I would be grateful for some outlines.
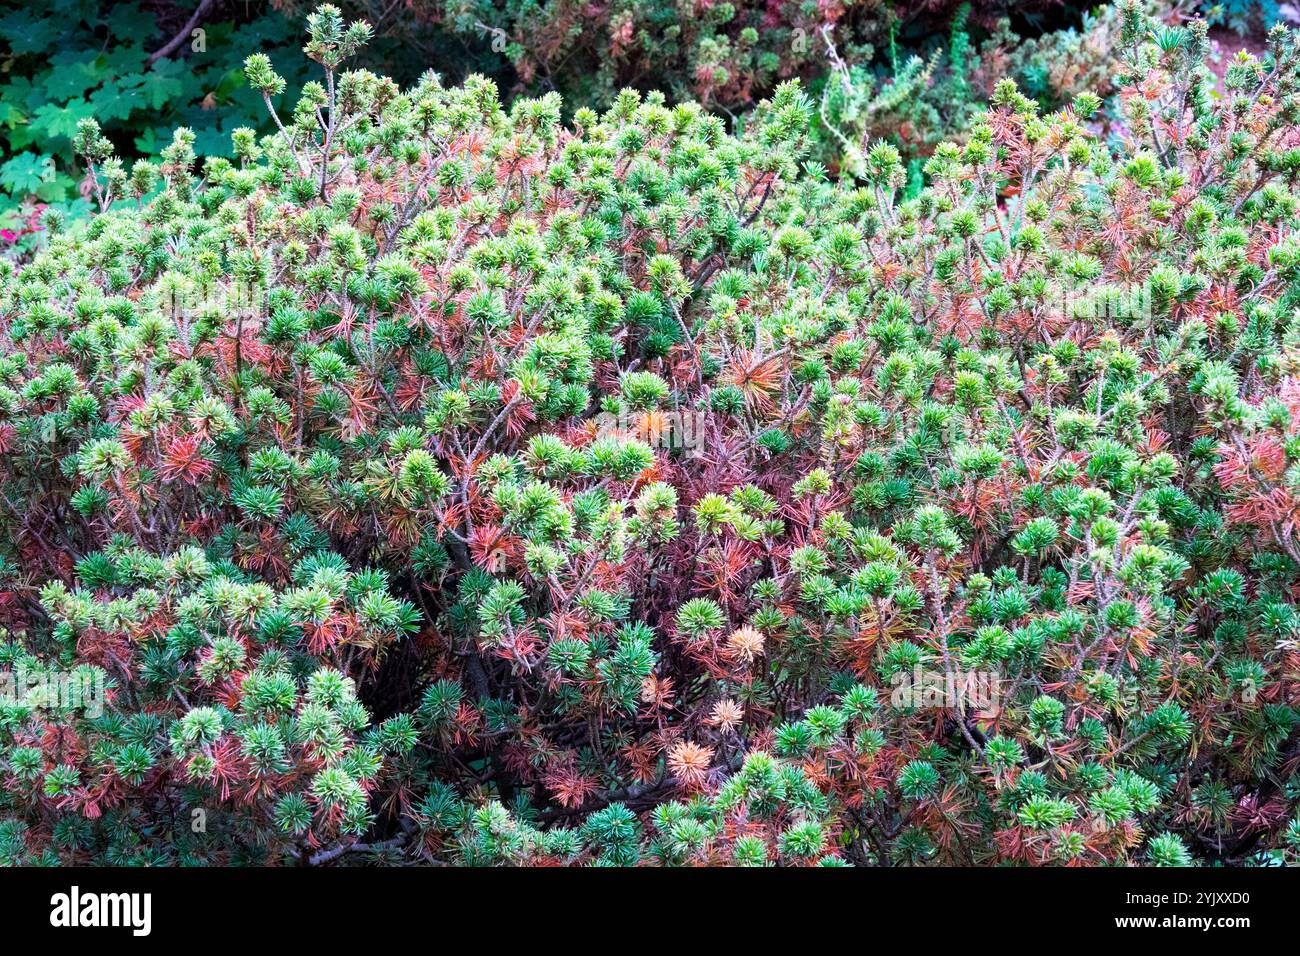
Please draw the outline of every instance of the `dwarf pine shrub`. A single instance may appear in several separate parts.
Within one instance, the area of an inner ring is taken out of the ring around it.
[[[0,271],[0,666],[20,676],[0,707],[0,859],[13,863],[451,862],[469,864],[1180,864],[1296,860],[1300,413],[1300,139],[1296,36],[1277,29],[1261,59],[1239,54],[1216,90],[1203,23],[1155,29],[1131,6],[1123,23],[1122,127],[1105,143],[1088,132],[1095,96],[1048,115],[1005,81],[963,144],[938,146],[915,199],[892,146],[868,150],[858,180],[832,181],[804,156],[815,108],[796,85],[782,86],[736,135],[698,106],[627,93],[564,124],[556,95],[503,107],[486,80],[448,89],[431,75],[409,89],[345,64],[369,32],[321,7],[305,50],[323,69],[271,137],[234,132],[235,159],[196,164],[183,128],[157,161],[123,166],[91,120],[77,133],[100,213],[78,230],[53,229],[31,262]],[[284,81],[256,54],[246,73],[270,101]],[[51,694],[74,676],[95,700]]]

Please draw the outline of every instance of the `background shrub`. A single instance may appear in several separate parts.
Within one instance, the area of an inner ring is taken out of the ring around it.
[[[962,37],[968,23],[985,32],[1005,5],[978,2],[973,9],[941,4],[704,4],[639,2],[616,5],[510,3],[349,3],[344,13],[376,23],[376,37],[363,53],[364,65],[408,84],[432,67],[450,84],[477,72],[493,78],[506,96],[561,91],[570,111],[584,105],[603,108],[624,86],[662,90],[673,100],[694,99],[736,121],[781,80],[796,76],[815,81],[828,71],[831,45],[868,72],[854,79],[863,88],[878,86],[900,69],[912,78],[905,100],[919,89],[906,65],[912,49],[928,57],[931,32],[947,33],[949,16],[956,10]],[[92,117],[126,160],[155,156],[178,125],[193,130],[197,155],[230,155],[231,131],[245,126],[263,134],[273,129],[258,93],[246,84],[241,67],[250,50],[266,54],[294,92],[310,78],[310,63],[297,45],[309,8],[304,4],[251,5],[231,0],[143,4],[58,0],[37,6],[6,0],[0,3],[0,65],[7,80],[0,87],[0,248],[31,249],[41,206],[79,217],[87,212],[85,169],[75,161],[71,143],[80,119]],[[915,140],[928,150],[969,113],[973,97],[962,94],[952,115],[912,117],[911,131],[898,138],[906,150]],[[956,90],[944,85],[921,97],[931,104],[947,104]],[[876,135],[894,119],[886,109],[879,123],[849,135]],[[839,141],[827,133],[825,159],[838,163]],[[1037,34],[1043,25],[1029,19],[1022,28]],[[275,106],[286,109],[285,94],[275,95]]]

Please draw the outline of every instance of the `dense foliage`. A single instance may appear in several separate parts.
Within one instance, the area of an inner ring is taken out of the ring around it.
[[[890,137],[908,158],[923,157],[943,138],[960,133],[999,77],[1013,75],[1045,103],[1080,91],[1080,84],[1038,82],[1038,66],[1010,63],[1022,41],[998,15],[1009,5],[981,0],[972,6],[943,3],[680,3],[646,0],[609,5],[566,3],[402,3],[350,0],[344,11],[373,18],[377,38],[364,51],[361,65],[409,83],[432,68],[450,85],[477,71],[495,80],[506,97],[561,92],[569,113],[581,106],[604,107],[623,86],[663,90],[672,102],[691,98],[737,122],[782,79],[799,76],[828,91],[825,122],[818,121],[818,157],[837,168],[846,137],[854,158],[867,137]],[[0,253],[24,254],[36,244],[37,218],[45,207],[76,218],[88,213],[86,171],[76,160],[71,145],[80,119],[93,117],[125,161],[155,156],[178,125],[193,130],[197,156],[230,156],[231,132],[244,126],[264,134],[273,130],[259,94],[245,83],[241,62],[250,51],[266,54],[294,92],[313,75],[297,41],[309,6],[301,1],[251,5],[234,0],[159,0],[145,4],[60,0],[39,4],[0,0]],[[963,77],[977,42],[989,48],[978,76],[968,85]],[[1107,50],[1083,46],[1095,72],[1110,69]],[[951,54],[937,52],[932,37],[952,36]],[[1048,5],[1057,19],[1069,19],[1070,5]],[[1020,26],[1035,36],[1056,21]],[[846,59],[853,64],[852,76],[834,66]],[[288,94],[279,94],[273,105],[289,109]],[[952,68],[936,71],[936,55]]]
[[[105,690],[95,713],[30,693],[0,705],[0,858],[6,862],[215,863],[365,860],[537,864],[1257,863],[1296,860],[1300,423],[1300,73],[1296,36],[1276,29],[1263,58],[1237,57],[1220,91],[1205,66],[1206,26],[1160,27],[1129,6],[1120,26],[1124,123],[1105,141],[1089,131],[1097,96],[1047,114],[1005,80],[961,145],[939,145],[914,199],[897,149],[880,143],[863,155],[860,180],[835,181],[805,159],[817,104],[792,83],[758,106],[739,137],[699,106],[630,93],[564,123],[556,94],[502,106],[491,82],[396,84],[343,66],[369,33],[327,6],[312,17],[306,54],[325,70],[266,138],[235,130],[233,156],[195,167],[193,133],[179,129],[157,163],[122,164],[90,118],[75,133],[99,212],[83,228],[48,230],[32,262],[0,272],[0,666],[30,674],[73,675]],[[899,696],[915,673],[992,675],[991,699]],[[257,54],[246,77],[273,108],[286,82]]]
[[[900,50],[920,46],[964,7],[983,26],[991,26],[999,16],[1015,12],[1030,21],[1047,10],[1059,14],[1075,6],[1063,0],[820,0],[622,0],[605,4],[565,0],[543,3],[532,0],[414,0],[409,22],[391,21],[415,41],[432,27],[461,39],[469,50],[485,49],[503,57],[512,70],[507,80],[530,92],[560,91],[569,105],[596,107],[626,87],[660,90],[672,99],[693,99],[710,108],[738,111],[750,107],[782,80],[797,77],[812,78],[826,72],[828,43],[857,63],[884,58],[900,62]],[[378,0],[352,0],[344,9],[380,20],[391,5]],[[289,8],[307,6],[299,0]]]
[[[201,38],[183,34],[183,44],[170,55],[153,59],[168,39],[154,12],[133,3],[99,5],[81,0],[57,0],[43,5],[0,3],[0,61],[5,75],[0,90],[0,226],[12,233],[34,203],[39,203],[68,214],[81,215],[88,209],[80,189],[83,172],[74,161],[72,143],[79,120],[94,117],[123,151],[152,157],[170,138],[173,128],[184,125],[196,131],[196,148],[203,153],[227,153],[233,128],[260,125],[266,113],[260,96],[243,82],[242,61],[249,49],[269,49],[281,71],[298,86],[310,79],[310,62],[296,48],[299,31],[284,17],[270,16],[249,24],[203,21]]]

